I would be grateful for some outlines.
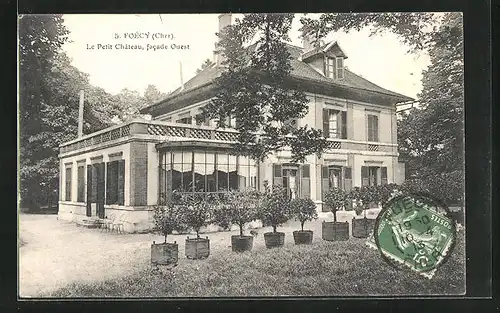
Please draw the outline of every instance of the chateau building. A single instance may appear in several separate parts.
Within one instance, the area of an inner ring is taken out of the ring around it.
[[[236,131],[229,126],[225,129],[215,129],[215,120],[197,124],[195,117],[200,113],[200,109],[214,97],[214,80],[222,71],[221,56],[215,56],[215,65],[205,69],[163,100],[142,109],[141,113],[151,115],[153,120],[135,120],[86,135],[60,146],[60,182],[59,219],[77,221],[94,217],[111,219],[122,224],[127,232],[143,231],[151,227],[151,207],[170,195],[175,189],[187,192],[214,193],[247,187],[262,189],[265,181],[271,184],[281,184],[288,190],[290,197],[309,197],[315,201],[319,212],[323,211],[323,195],[330,187],[339,187],[348,191],[356,186],[394,183],[401,184],[404,180],[404,164],[398,161],[396,113],[396,104],[414,100],[409,97],[382,88],[348,70],[345,66],[347,55],[335,40],[315,48],[306,36],[302,47],[288,45],[291,58],[293,84],[305,92],[309,101],[308,112],[304,118],[296,121],[297,126],[307,125],[323,130],[329,141],[329,150],[319,158],[314,155],[308,156],[306,162],[299,164],[292,163],[289,149],[277,152],[258,165],[248,157],[231,155],[231,144],[236,138]],[[231,14],[221,14],[219,18],[219,30],[231,22]]]

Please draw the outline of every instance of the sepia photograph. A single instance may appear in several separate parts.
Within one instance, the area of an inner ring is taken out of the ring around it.
[[[464,58],[463,13],[454,12],[320,13],[222,13],[210,14],[23,14],[18,16],[18,299],[124,298],[317,297],[464,295],[466,290],[464,131]]]

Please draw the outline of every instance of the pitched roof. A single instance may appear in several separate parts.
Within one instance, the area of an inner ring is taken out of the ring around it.
[[[291,56],[291,63],[292,69],[291,76],[300,79],[313,81],[334,86],[346,87],[363,91],[370,91],[397,98],[401,101],[408,101],[415,100],[409,97],[383,88],[367,80],[345,68],[344,78],[336,80],[325,76],[321,74],[314,69],[306,62],[299,60],[299,58],[303,53],[301,47],[291,45],[287,44],[289,52]],[[169,100],[180,94],[185,94],[190,91],[209,84],[222,73],[222,68],[217,66],[213,66],[204,69],[199,73],[184,84],[184,88],[178,88],[171,93],[167,98],[157,103],[141,109],[147,111],[151,107]],[[318,49],[324,48],[332,43],[328,43]],[[255,46],[253,45],[248,48],[252,50]]]

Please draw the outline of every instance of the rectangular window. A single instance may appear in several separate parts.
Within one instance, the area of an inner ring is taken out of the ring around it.
[[[379,173],[380,170],[382,175],[384,174],[384,167],[370,166],[362,166],[361,170],[362,182],[362,186],[374,186],[378,185],[382,182],[379,178],[380,174]],[[384,180],[387,181],[387,178]]]
[[[65,201],[71,201],[71,178],[72,180],[71,173],[72,169],[71,167],[67,167],[65,171]]]
[[[78,186],[77,193],[77,202],[85,202],[85,166],[83,165],[79,165],[77,171]]]
[[[326,138],[330,138],[347,139],[347,129],[346,124],[347,120],[345,111],[342,111],[330,109],[323,109],[323,133]]]
[[[106,204],[110,205],[113,204],[124,205],[124,160],[118,160],[107,163],[106,177]]]
[[[343,79],[344,77],[344,68],[343,59],[342,57],[338,57],[337,59],[336,57],[336,78],[339,79]]]
[[[332,58],[326,58],[326,62],[325,67],[326,67],[325,74],[327,77],[334,79],[335,77],[335,70],[336,72],[335,65],[336,67],[335,60]]]
[[[379,116],[371,114],[367,115],[367,129],[368,141],[374,142],[378,142],[379,141],[378,136],[379,131],[378,122],[378,117]]]
[[[339,124],[338,119],[339,111],[333,110],[329,110],[329,138],[338,138],[339,133],[338,124]]]

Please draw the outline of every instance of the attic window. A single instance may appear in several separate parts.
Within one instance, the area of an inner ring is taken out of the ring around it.
[[[343,79],[344,77],[344,70],[343,57],[326,57],[325,60],[325,76],[326,76],[333,79]]]

